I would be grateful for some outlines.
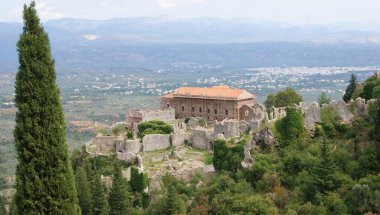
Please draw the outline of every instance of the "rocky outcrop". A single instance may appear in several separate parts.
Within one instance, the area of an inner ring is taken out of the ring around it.
[[[315,124],[319,122],[320,122],[320,111],[321,109],[318,103],[313,103],[309,106],[305,106],[304,109],[304,120],[305,126],[312,135],[315,131]]]
[[[264,128],[262,129],[254,135],[253,139],[256,143],[258,145],[262,147],[273,147],[278,146],[278,145],[277,141],[276,141],[274,136],[271,131],[267,128]]]

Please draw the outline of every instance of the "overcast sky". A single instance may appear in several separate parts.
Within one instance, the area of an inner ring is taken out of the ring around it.
[[[380,25],[380,0],[36,0],[38,10],[39,14],[43,21],[62,18],[73,18],[94,19],[101,20],[121,17],[166,16],[183,18],[204,17],[241,18],[247,18],[256,22],[273,22],[287,24],[325,24],[348,23],[371,25]],[[13,22],[21,22],[21,16],[22,4],[31,2],[24,0],[0,0],[0,21]]]

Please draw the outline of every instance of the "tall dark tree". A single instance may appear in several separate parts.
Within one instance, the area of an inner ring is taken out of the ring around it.
[[[128,214],[128,193],[125,179],[122,176],[119,164],[115,164],[115,174],[113,175],[112,186],[109,196],[110,215]]]
[[[65,125],[59,90],[56,84],[56,75],[48,37],[40,23],[35,6],[35,1],[28,6],[24,5],[23,15],[24,25],[22,33],[17,44],[20,64],[16,78],[15,91],[15,100],[18,110],[16,114],[16,123],[14,135],[17,152],[18,163],[16,171],[16,202],[19,214],[76,214],[80,213],[76,192],[72,168],[69,162],[66,141]]]
[[[3,215],[7,214],[7,212],[5,206],[4,199],[1,195],[0,198],[0,214],[5,214]]]
[[[108,204],[103,187],[101,181],[100,176],[95,174],[91,181],[91,198],[92,196],[91,205],[91,209],[90,211],[92,215],[107,215],[109,211]]]
[[[353,74],[352,73],[351,78],[349,84],[346,89],[345,93],[343,97],[343,99],[345,102],[349,102],[351,100],[352,96],[354,93],[356,89],[357,83],[357,79],[355,75]]]
[[[75,177],[76,183],[76,187],[78,192],[78,196],[79,204],[81,208],[82,212],[83,215],[90,214],[91,202],[91,193],[89,184],[86,172],[83,168],[79,166],[76,171]]]
[[[136,167],[131,167],[131,176],[130,185],[133,192],[135,192],[142,193],[144,190],[148,185],[148,179],[147,175],[142,172],[140,174],[138,170]]]

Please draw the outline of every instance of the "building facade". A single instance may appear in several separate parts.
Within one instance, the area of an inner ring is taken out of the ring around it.
[[[175,118],[180,119],[190,117],[202,117],[209,121],[217,120],[220,121],[227,118],[240,120],[240,110],[243,105],[254,106],[256,97],[252,94],[242,89],[234,89],[224,85],[222,86],[216,86],[208,88],[186,87],[182,87],[177,89],[172,93],[161,97],[161,109],[172,108],[175,110]]]

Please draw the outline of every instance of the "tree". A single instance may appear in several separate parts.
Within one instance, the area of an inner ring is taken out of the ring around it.
[[[143,173],[144,172],[139,173],[138,169],[134,167],[131,167],[131,176],[130,183],[132,191],[135,192],[142,193],[144,190],[148,185],[148,179],[147,175]]]
[[[275,121],[275,127],[278,134],[278,138],[280,142],[280,146],[283,147],[289,145],[299,139],[299,138],[304,131],[304,122],[301,111],[300,111],[293,107],[288,107],[286,110],[286,116],[280,120]]]
[[[327,96],[327,95],[324,91],[322,92],[321,93],[318,98],[318,102],[320,107],[322,107],[323,104],[329,104],[331,102],[331,98]]]
[[[303,98],[292,88],[289,87],[285,89],[287,90],[281,91],[279,91],[276,95],[270,94],[267,96],[267,100],[264,103],[267,108],[269,108],[273,106],[276,107],[285,107],[290,106],[294,104],[297,104],[303,101]]]
[[[7,214],[7,212],[5,206],[4,199],[1,195],[0,198],[0,214],[5,214],[3,215]]]
[[[171,184],[170,183],[167,189],[166,208],[166,213],[164,214],[172,215],[181,214],[185,214],[186,210],[186,206],[184,202],[177,194],[174,189],[174,186]]]
[[[24,5],[23,13],[24,27],[17,44],[19,57],[19,68],[16,76],[15,91],[15,102],[18,109],[16,113],[16,123],[14,134],[18,162],[16,172],[16,202],[19,214],[79,214],[80,210],[77,199],[73,172],[69,161],[66,142],[66,131],[59,90],[56,84],[56,75],[48,37],[40,23],[35,6],[36,6],[33,0],[29,6]]]
[[[311,180],[309,185],[311,189],[311,196],[309,196],[312,200],[319,201],[322,199],[317,199],[319,195],[325,195],[328,191],[332,191],[336,188],[335,183],[334,176],[335,164],[331,156],[329,146],[327,141],[324,139],[320,147],[320,155],[319,160],[315,166],[315,167],[311,169]]]
[[[79,204],[81,208],[82,212],[83,215],[90,214],[91,202],[91,193],[89,184],[86,172],[85,171],[82,167],[78,167],[76,171],[75,177],[76,181],[76,187],[78,192],[78,196]]]
[[[358,83],[357,84],[357,79],[355,75],[353,74],[352,73],[351,78],[349,84],[346,89],[344,94],[343,99],[345,102],[349,102],[351,99],[356,89],[356,87]]]
[[[119,164],[115,164],[115,172],[112,179],[112,186],[111,190],[109,194],[109,199],[110,213],[111,215],[126,214],[128,213],[128,196],[126,183],[125,179],[123,179],[120,168]]]
[[[352,214],[364,214],[362,213],[367,212],[370,210],[371,196],[371,192],[370,188],[366,185],[355,184],[349,194],[349,199],[348,197],[347,203],[349,210]]]
[[[94,175],[94,178],[90,181],[92,182],[91,187],[91,198],[92,196],[91,203],[91,211],[90,211],[92,215],[107,215],[108,213],[108,204],[103,188],[100,177],[99,175]]]

